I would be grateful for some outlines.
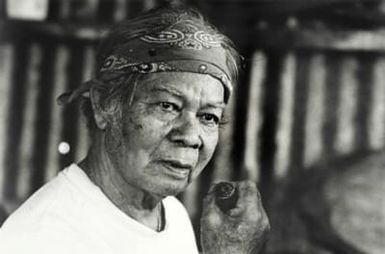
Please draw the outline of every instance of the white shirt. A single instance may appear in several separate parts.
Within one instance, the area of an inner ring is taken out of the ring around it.
[[[100,254],[104,253],[117,254],[135,254],[158,253],[171,254],[175,253],[198,254],[194,233],[187,212],[181,203],[175,197],[168,197],[163,200],[166,224],[163,232],[156,232],[128,216],[119,210],[87,176],[77,165],[72,164],[51,181],[45,185],[33,195],[7,219],[0,230],[0,253],[15,254],[49,254],[69,253],[73,254],[82,253]]]

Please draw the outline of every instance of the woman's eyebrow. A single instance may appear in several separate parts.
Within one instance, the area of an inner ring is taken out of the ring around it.
[[[156,87],[151,89],[150,91],[156,93],[158,93],[163,92],[168,93],[174,96],[181,98],[183,97],[182,93],[176,89],[172,89],[174,88],[159,86],[161,87]]]
[[[218,108],[223,109],[227,106],[226,105],[224,102],[210,102],[204,105],[206,106],[203,107],[208,108]]]
[[[167,93],[179,98],[182,99],[184,98],[183,94],[178,90],[171,87],[165,87],[160,85],[151,89],[150,92],[157,93]],[[227,106],[226,105],[224,102],[220,101],[216,102],[207,102],[204,106],[204,108],[216,108],[223,109]]]

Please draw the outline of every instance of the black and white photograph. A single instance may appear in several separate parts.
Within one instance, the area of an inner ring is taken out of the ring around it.
[[[385,0],[0,0],[0,254],[276,254],[385,254]]]

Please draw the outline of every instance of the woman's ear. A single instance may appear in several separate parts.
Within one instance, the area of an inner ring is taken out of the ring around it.
[[[107,127],[108,121],[108,113],[106,112],[101,104],[102,102],[102,95],[100,89],[100,88],[93,86],[90,90],[90,98],[93,111],[93,115],[95,122],[96,126],[101,130],[103,130]]]

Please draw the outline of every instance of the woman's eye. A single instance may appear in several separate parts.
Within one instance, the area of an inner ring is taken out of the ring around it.
[[[168,102],[160,102],[159,105],[160,106],[162,110],[172,112],[170,111],[174,111],[178,110],[178,106],[176,104]]]
[[[201,117],[202,121],[206,124],[211,125],[218,125],[219,121],[219,117],[217,117],[217,116],[213,114],[205,113],[206,114],[202,114]]]

